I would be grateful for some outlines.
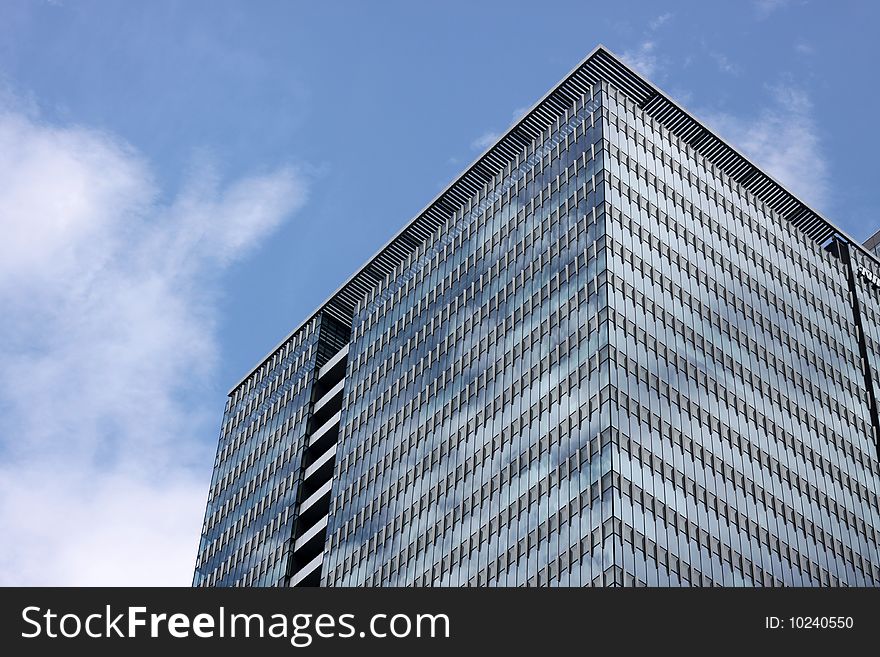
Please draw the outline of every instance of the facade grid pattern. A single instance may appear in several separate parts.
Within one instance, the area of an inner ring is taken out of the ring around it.
[[[529,114],[547,119],[518,149],[504,147],[481,174],[484,183],[441,203],[448,216],[383,267],[373,286],[312,316],[232,392],[225,412],[194,579],[195,585],[433,586],[635,585],[648,586],[880,586],[880,469],[878,459],[880,379],[880,262],[837,230],[801,207],[792,221],[793,202],[760,195],[753,166],[718,164],[693,140],[666,120],[671,111],[646,82],[617,73],[566,95],[567,105],[551,94]],[[319,443],[332,464],[332,478],[302,482],[317,466],[308,446]],[[597,67],[607,67],[610,55],[600,48]],[[297,519],[306,498],[313,517]]]

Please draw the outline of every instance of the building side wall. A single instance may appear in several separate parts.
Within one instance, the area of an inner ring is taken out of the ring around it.
[[[866,370],[864,389],[872,394],[873,399],[868,400],[875,404],[875,413],[880,416],[880,265],[855,249],[849,249],[849,263],[852,268],[851,277],[854,301],[859,317],[859,324],[863,333]],[[873,476],[866,479],[865,484],[877,494],[880,487],[880,473],[878,439],[880,435],[880,418],[875,421],[875,431],[870,445],[865,446],[866,451],[873,449]],[[870,509],[873,527],[880,527],[880,509],[875,505]]]
[[[457,183],[462,192],[445,199],[438,220],[407,242],[413,250],[369,266],[370,282],[317,312],[231,393],[224,416],[193,583],[200,586],[727,585],[880,585],[880,473],[878,451],[880,383],[880,266],[835,234],[820,246],[645,113],[632,99],[606,83],[599,83],[564,111],[574,92],[537,110],[551,126],[516,154],[540,127],[476,165],[481,177]],[[650,94],[640,101],[658,116],[666,110]],[[755,170],[731,169],[746,182]]]
[[[845,265],[753,199],[646,116],[624,96],[611,89],[608,102],[609,217],[607,225],[612,376],[617,401],[611,419],[614,440],[621,448],[614,484],[620,500],[621,551],[614,556],[626,579],[649,585],[877,585],[879,581],[876,450]]]
[[[370,585],[474,585],[585,584],[601,581],[612,564],[609,536],[611,449],[600,412],[600,391],[607,382],[607,331],[599,318],[605,306],[603,180],[601,148],[600,93],[584,99],[539,140],[426,244],[355,313],[323,583],[329,586]]]
[[[301,470],[304,439],[308,425],[314,373],[319,352],[318,345],[320,318],[315,318],[294,335],[276,354],[230,397],[223,420],[193,583],[197,586],[273,586],[283,583],[287,571]]]

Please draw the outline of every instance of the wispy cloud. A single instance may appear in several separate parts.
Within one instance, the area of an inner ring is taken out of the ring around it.
[[[502,136],[503,132],[492,130],[487,130],[482,134],[471,142],[471,149],[475,151],[483,151],[493,144]],[[507,127],[519,121],[528,110],[529,107],[522,106],[516,108],[512,111],[510,121]],[[459,158],[450,158],[450,163],[455,164],[459,162]]]
[[[493,144],[500,137],[500,133],[493,131],[487,131],[475,139],[471,143],[471,148],[476,151],[480,151],[484,150]]]
[[[715,51],[710,51],[709,55],[715,63],[720,72],[732,75],[739,75],[741,71],[740,67],[732,62],[730,60],[725,54]]]
[[[672,19],[674,15],[670,12],[666,12],[656,17],[649,22],[649,29],[652,31],[656,31],[667,23]]]
[[[656,33],[666,25],[674,18],[674,14],[667,12],[657,16],[649,21],[642,40],[637,46],[625,50],[621,56],[626,63],[646,77],[651,78],[659,74],[663,68],[657,54]]]
[[[710,112],[700,114],[709,126],[802,200],[820,210],[829,205],[831,189],[830,175],[823,152],[817,124],[814,118],[812,105],[808,95],[797,87],[781,85],[770,89],[772,102],[755,116],[734,116],[728,113]]]
[[[0,585],[189,584],[207,490],[207,464],[211,462],[217,408],[204,409],[204,389],[219,355],[216,340],[218,276],[273,231],[305,201],[306,189],[302,176],[288,168],[223,184],[209,168],[198,171],[173,202],[161,203],[147,162],[127,145],[109,135],[79,127],[53,126],[18,108],[0,107],[0,210],[4,233],[0,243],[0,476]]]
[[[753,5],[758,16],[761,19],[766,18],[773,13],[785,7],[790,4],[791,0],[753,0]]]
[[[518,122],[525,114],[530,108],[527,106],[522,106],[514,109],[511,114],[511,124]]]
[[[623,60],[627,63],[634,69],[646,77],[651,79],[658,70],[658,59],[655,51],[656,45],[654,41],[650,40],[645,40],[637,48],[624,51],[621,56]]]

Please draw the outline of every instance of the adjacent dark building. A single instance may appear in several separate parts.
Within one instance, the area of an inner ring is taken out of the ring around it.
[[[601,46],[593,52],[229,393],[194,578],[197,586],[794,585],[880,585],[880,531],[878,447],[880,376],[880,264],[874,254],[808,207]]]

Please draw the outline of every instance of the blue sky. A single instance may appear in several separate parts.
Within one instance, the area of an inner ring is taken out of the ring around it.
[[[6,238],[0,245],[0,525],[6,538],[0,549],[0,583],[189,583],[225,392],[508,126],[600,42],[617,52],[845,230],[863,239],[880,226],[876,193],[878,134],[876,129],[878,3],[763,0],[752,2],[541,2],[408,2],[114,2],[1,0],[0,19],[0,225]]]

